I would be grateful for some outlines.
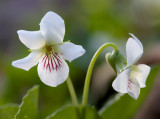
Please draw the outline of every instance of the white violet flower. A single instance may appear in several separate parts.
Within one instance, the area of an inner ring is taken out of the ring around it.
[[[42,19],[40,23],[40,30],[38,31],[30,31],[20,30],[17,32],[19,36],[20,41],[27,47],[31,49],[31,53],[26,57],[22,59],[15,61],[12,62],[12,66],[23,69],[28,71],[29,69],[38,64],[38,74],[42,82],[50,86],[55,87],[60,84],[64,82],[67,78],[69,73],[69,68],[65,60],[71,61],[81,56],[85,53],[85,51],[82,46],[73,44],[74,43],[68,42],[63,42],[63,40],[65,32],[65,28],[64,21],[60,16],[53,12],[48,12]]]
[[[121,93],[127,93],[132,97],[135,99],[137,99],[140,93],[140,88],[144,88],[145,87],[145,83],[150,71],[150,67],[144,64],[140,64],[136,66],[137,65],[132,65],[134,64],[140,59],[143,53],[143,47],[140,41],[132,34],[129,34],[134,38],[129,38],[126,45],[127,64],[127,66],[125,68],[125,70],[118,74],[118,75],[115,80],[114,80],[112,85],[115,90]]]

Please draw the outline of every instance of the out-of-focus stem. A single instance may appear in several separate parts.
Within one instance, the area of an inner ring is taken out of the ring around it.
[[[78,107],[78,102],[76,94],[71,80],[69,76],[66,81],[67,83],[70,94],[72,101],[74,106]]]

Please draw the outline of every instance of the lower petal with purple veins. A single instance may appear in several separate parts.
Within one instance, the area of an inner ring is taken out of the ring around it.
[[[44,54],[40,61],[38,65],[38,74],[42,82],[52,87],[56,87],[58,85],[62,83],[67,79],[69,72],[69,68],[67,64],[60,54],[54,53],[52,51],[52,53],[48,55],[46,54]]]
[[[140,93],[140,86],[136,79],[132,80],[134,79],[129,79],[128,84],[128,94],[135,99],[137,99]]]

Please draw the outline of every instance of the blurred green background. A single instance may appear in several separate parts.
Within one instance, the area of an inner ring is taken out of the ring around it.
[[[39,23],[43,16],[49,11],[53,11],[60,15],[64,19],[66,31],[64,41],[70,40],[72,42],[83,46],[86,51],[85,55],[75,60],[71,63],[67,62],[70,68],[70,75],[75,87],[80,102],[87,68],[92,57],[95,52],[103,43],[110,42],[116,43],[124,56],[125,54],[125,44],[129,37],[130,37],[128,33],[132,33],[140,39],[144,46],[144,54],[139,63],[145,63],[151,66],[160,64],[160,0],[13,0],[2,0],[0,3],[0,106],[9,103],[16,103],[20,104],[24,95],[29,88],[36,84],[40,85],[39,106],[39,111],[42,118],[47,116],[60,107],[71,103],[70,96],[65,82],[64,83],[55,88],[50,87],[42,83],[39,78],[37,72],[37,67],[34,67],[28,71],[12,67],[12,61],[25,57],[29,54],[28,50],[20,41],[17,34],[17,30],[24,29],[22,30],[34,31],[39,30]],[[116,77],[113,71],[107,64],[104,57],[107,52],[111,51],[113,50],[109,48],[100,55],[93,72],[90,93],[89,104],[95,105],[97,109],[100,109],[107,99],[115,93],[111,86],[111,81]],[[160,82],[157,81],[156,85],[153,89],[153,98],[149,98],[149,103],[146,103],[138,115],[144,115],[145,110],[153,111],[154,115],[160,118],[160,103],[157,99],[160,99],[160,89]],[[149,105],[159,105],[159,107],[153,108]],[[138,116],[134,117],[138,119]]]

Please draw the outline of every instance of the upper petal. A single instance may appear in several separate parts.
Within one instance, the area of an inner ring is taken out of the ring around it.
[[[133,37],[134,41],[135,39],[136,41],[142,49],[143,51],[143,46],[141,42],[140,42],[136,36],[131,33],[128,33]]]
[[[37,51],[32,51],[28,56],[22,59],[14,61],[12,63],[13,66],[19,68],[23,69],[28,71],[29,69],[37,64],[38,64],[39,60],[42,56],[43,52],[40,50],[35,50]]]
[[[140,64],[138,65],[133,67],[132,71],[131,72],[131,77],[137,80],[141,88],[145,87],[146,86],[145,83],[148,76],[151,68],[148,66],[144,64]]]
[[[71,62],[73,60],[81,56],[85,53],[85,51],[82,46],[78,45],[76,45],[70,42],[67,42],[59,46],[59,52],[62,54],[63,58]]]
[[[40,23],[40,29],[42,34],[45,38],[47,42],[47,44],[58,44],[62,42],[63,42],[63,40],[65,32],[65,28],[64,21],[59,15],[55,13],[50,11],[51,12],[46,13],[46,14],[42,19]]]
[[[112,87],[117,91],[123,93],[128,93],[128,82],[130,73],[132,68],[129,68],[125,70],[118,75],[114,81],[113,80]]]
[[[17,31],[20,41],[27,47],[30,49],[37,49],[41,48],[45,45],[45,41],[40,31],[30,31],[20,30],[18,31]]]
[[[39,64],[38,65],[38,74],[42,82],[49,86],[54,87],[55,87],[60,84],[64,82],[67,78],[69,73],[69,68],[67,64],[62,57],[62,56],[56,54],[52,54],[48,56],[46,55],[43,56]]]
[[[142,48],[138,42],[132,38],[129,38],[126,45],[126,49],[127,61],[127,66],[125,67],[129,67],[129,66],[134,64],[135,63],[139,60],[143,53],[143,49]]]

